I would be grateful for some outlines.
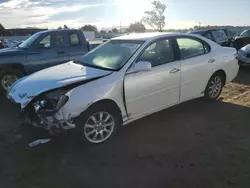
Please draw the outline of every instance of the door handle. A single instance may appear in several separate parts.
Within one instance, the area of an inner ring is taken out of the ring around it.
[[[170,70],[170,73],[175,73],[180,71],[180,69],[178,68],[174,68]]]
[[[208,60],[208,63],[214,63],[215,61],[215,59],[212,59]]]
[[[57,54],[65,54],[65,52],[63,51],[58,51]]]

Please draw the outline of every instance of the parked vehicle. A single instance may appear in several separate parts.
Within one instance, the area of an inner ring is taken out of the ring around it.
[[[224,85],[234,79],[238,72],[238,63],[235,58],[236,52],[235,48],[222,47],[210,40],[196,35],[168,33],[146,33],[129,35],[111,39],[82,57],[78,64],[71,62],[49,68],[20,79],[12,85],[8,93],[8,98],[12,101],[20,104],[24,117],[33,125],[42,127],[47,130],[67,129],[76,128],[81,136],[91,143],[101,143],[114,134],[120,126],[166,108],[194,98],[202,97],[211,102],[218,98]]]
[[[247,45],[250,44],[250,30],[244,30],[244,31],[234,38],[232,39],[233,45],[237,50],[238,50]]]
[[[228,46],[230,45],[230,41],[231,41],[229,37],[227,36],[226,32],[222,29],[210,29],[208,30],[200,30],[190,31],[187,33],[191,34],[194,34],[202,36],[213,41],[222,46]]]
[[[247,45],[241,48],[238,52],[238,57],[237,57],[239,61],[239,65],[242,66],[249,66],[250,64],[250,44]]]
[[[64,29],[62,30],[50,30],[39,32],[33,35],[22,43],[17,46],[0,50],[0,90],[6,91],[16,80],[25,75],[33,73],[42,69],[46,68],[67,62],[71,60],[79,60],[82,56],[88,52],[89,45],[87,43],[83,33],[81,30]]]

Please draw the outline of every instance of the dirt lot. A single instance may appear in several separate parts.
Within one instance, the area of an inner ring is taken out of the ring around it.
[[[250,69],[243,69],[234,82],[226,86],[220,100],[214,103],[207,103],[199,99],[182,104],[147,117],[121,128],[117,136],[112,140],[100,145],[91,146],[79,143],[72,134],[43,145],[33,148],[28,148],[28,142],[43,136],[35,130],[20,126],[18,118],[18,108],[12,105],[7,100],[1,100],[0,121],[0,188],[86,188],[97,187],[152,188],[206,188],[246,188],[250,186]]]

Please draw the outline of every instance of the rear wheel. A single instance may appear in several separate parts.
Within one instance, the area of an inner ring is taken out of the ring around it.
[[[223,87],[225,83],[225,76],[221,73],[215,73],[210,79],[207,84],[205,91],[205,97],[204,95],[205,100],[212,101],[216,100],[220,95],[222,91]]]

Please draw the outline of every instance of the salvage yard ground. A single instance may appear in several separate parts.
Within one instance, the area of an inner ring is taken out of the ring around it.
[[[1,99],[0,118],[0,188],[89,188],[93,187],[138,188],[158,188],[162,187],[167,188],[246,188],[250,186],[250,69],[246,68],[240,70],[238,77],[231,83],[226,86],[219,101],[211,104],[198,99],[165,110],[137,121],[122,128],[113,139],[103,144],[91,146],[80,142],[71,134],[53,140],[49,143],[32,148],[28,148],[28,143],[43,136],[35,130],[20,126],[18,118],[18,108],[6,100]]]

